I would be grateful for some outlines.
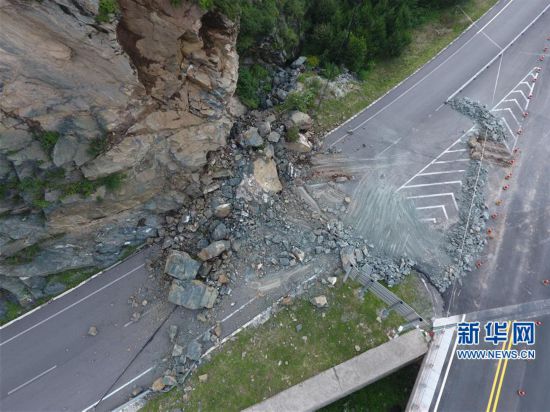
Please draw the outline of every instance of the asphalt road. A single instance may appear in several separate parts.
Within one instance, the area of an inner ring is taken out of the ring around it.
[[[498,107],[516,110],[513,116],[509,110],[503,110],[513,130],[522,129],[522,134],[508,141],[511,149],[515,147],[519,150],[514,168],[493,167],[490,171],[488,204],[491,212],[499,215],[490,223],[494,236],[481,258],[482,267],[472,272],[461,284],[457,284],[447,293],[448,314],[457,314],[550,298],[550,287],[544,285],[542,280],[550,278],[550,154],[550,67],[544,47],[550,47],[550,13],[546,13],[518,42],[506,52],[501,60],[478,77],[463,93],[492,107],[502,100],[508,101]],[[445,384],[437,393],[442,395],[438,410],[443,411],[548,411],[550,403],[550,393],[547,382],[550,371],[550,317],[538,318],[544,323],[537,329],[537,359],[532,361],[510,361],[506,371],[499,380],[502,389],[499,396],[494,393],[490,409],[488,405],[498,361],[467,361],[455,359]],[[515,88],[515,92],[504,95],[505,84],[513,85],[523,80],[532,86],[532,98],[528,98],[529,90],[525,84]],[[518,103],[522,106],[528,102],[528,117],[523,121],[517,111]],[[532,74],[537,66],[542,68],[534,83]],[[519,396],[517,390],[525,390],[525,396]],[[514,117],[518,118],[521,124],[514,124]],[[503,203],[499,206],[495,205],[497,200]],[[511,179],[504,179],[511,172]],[[504,185],[510,186],[507,190],[503,190]],[[544,54],[545,60],[538,60]]]
[[[148,386],[161,371],[158,361],[170,346],[162,329],[128,367],[128,363],[150,338],[172,310],[171,304],[154,302],[142,309],[143,314],[138,322],[129,322],[133,309],[127,302],[129,297],[152,285],[143,266],[146,250],[57,300],[0,330],[0,410],[5,411],[67,411],[89,410],[102,398],[97,410],[107,410],[125,401],[134,386]],[[469,122],[441,104],[447,97],[458,89],[536,17],[549,2],[541,0],[516,0],[501,2],[479,22],[436,58],[375,104],[327,137],[327,144],[340,149],[352,160],[368,166],[372,159],[384,161],[375,170],[397,187],[401,186],[455,142],[463,130],[470,127]],[[257,297],[252,289],[237,290],[217,310],[216,316],[224,321],[224,335],[230,333],[269,305],[274,296],[266,298]],[[193,313],[179,309],[171,315],[190,327],[185,339],[195,338],[210,327],[199,323]],[[519,73],[502,74],[497,88],[499,94],[506,94],[515,83]],[[99,332],[96,337],[86,336],[90,325],[97,325]]]

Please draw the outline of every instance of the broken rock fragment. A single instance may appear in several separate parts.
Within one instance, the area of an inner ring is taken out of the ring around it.
[[[306,113],[298,111],[294,111],[290,113],[290,114],[286,122],[285,121],[285,126],[289,129],[295,127],[302,131],[308,130],[313,126],[313,122],[310,116]]]
[[[173,303],[192,310],[202,308],[212,308],[219,292],[213,287],[206,286],[203,282],[196,280],[189,282],[183,282],[177,279],[173,281],[169,291],[168,300]]]
[[[224,218],[228,216],[231,212],[231,204],[229,203],[218,204],[214,209],[214,215],[219,218]]]
[[[214,258],[220,255],[224,252],[230,249],[230,242],[221,240],[213,242],[209,245],[201,250],[198,254],[198,256],[202,261],[206,261]]]
[[[187,348],[186,357],[190,359],[191,360],[196,361],[200,360],[200,358],[202,354],[202,346],[198,341],[194,340],[189,343],[189,344]]]
[[[201,264],[195,260],[190,257],[186,252],[176,251],[178,250],[172,250],[169,255],[166,262],[165,269],[165,273],[171,276],[181,280],[191,280],[195,278],[197,274]]]
[[[295,152],[302,153],[307,153],[312,151],[312,146],[305,135],[299,132],[297,140],[293,142],[287,142],[286,145],[287,149]]]
[[[259,158],[254,161],[253,166],[254,173],[254,177],[257,183],[265,192],[272,193],[277,193],[282,190],[282,186],[278,176],[277,167],[275,161],[272,159],[265,159]]]
[[[328,302],[326,296],[322,295],[312,298],[311,303],[315,306],[319,308],[323,308],[328,306]]]

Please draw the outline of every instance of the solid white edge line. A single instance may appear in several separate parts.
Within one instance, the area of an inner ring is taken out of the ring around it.
[[[455,343],[454,343],[450,358],[444,375],[442,383],[434,408],[434,412],[437,412],[439,405],[445,386],[454,357],[458,343],[458,336],[456,336],[455,339]],[[466,316],[464,313],[463,315],[460,322],[463,322]]]
[[[14,393],[20,389],[24,387],[43,376],[55,369],[58,365],[55,365],[31,379],[11,390],[7,392],[8,396]]]
[[[150,372],[155,368],[151,367],[146,370],[129,381],[123,385],[119,387],[101,399],[95,402],[83,410],[82,412],[86,412],[90,410],[96,406],[98,404],[104,400],[108,399],[109,398],[118,392],[145,375]]]
[[[452,99],[465,88],[474,80],[485,70],[500,57],[500,55],[504,54],[507,50],[513,44],[543,15],[550,7],[550,2],[545,9],[530,22],[513,40],[509,43],[496,55],[475,74],[461,86],[452,94],[447,98],[447,102]]]
[[[132,257],[139,253],[144,248],[146,244],[142,244],[144,245],[139,246],[133,254],[129,256],[125,259],[114,263],[107,268],[103,269],[90,277],[84,280],[74,287],[67,290],[60,294],[53,297],[53,298],[29,311],[22,314],[16,318],[5,324],[0,326],[0,331],[10,325],[28,316],[42,308],[45,307],[55,301],[72,292],[91,281],[97,277],[110,270],[122,263],[128,261]]]
[[[104,287],[99,288],[82,298],[76,301],[44,319],[39,322],[6,340],[0,343],[0,347],[25,334],[31,330],[39,326],[53,318],[86,300],[90,297],[100,292],[115,283],[119,281],[143,267],[144,267],[144,264],[140,264],[140,265],[121,276],[103,286]]]

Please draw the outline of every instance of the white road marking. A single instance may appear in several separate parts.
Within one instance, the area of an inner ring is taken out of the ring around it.
[[[444,185],[455,184],[462,185],[462,181],[448,181],[444,182],[440,182],[421,184],[405,186],[404,188],[408,188],[425,187],[431,186]]]
[[[50,372],[55,369],[58,365],[55,365],[50,368],[31,379],[24,383],[11,390],[7,393],[8,396],[12,394],[22,388],[31,383]]]
[[[372,115],[355,127],[349,130],[355,131],[387,109],[415,88],[432,74],[445,64],[471,42],[480,33],[504,11],[514,0],[511,0],[476,33],[462,45],[433,69],[411,86],[399,95],[393,100],[384,106]],[[339,138],[328,146],[332,147],[337,144],[350,134],[346,132]]]
[[[256,300],[257,297],[255,296],[252,298],[244,304],[242,305],[237,309],[221,320],[221,323],[225,322],[237,313],[239,312],[251,303]]]
[[[515,121],[518,127],[520,126],[520,122],[518,121],[516,117],[513,113],[513,111],[509,108],[505,108],[501,109],[498,109],[492,110],[496,112],[501,111],[507,111],[511,114]]]
[[[458,343],[458,335],[455,339],[455,343],[454,343],[450,358],[445,372],[440,390],[434,407],[434,412],[437,412],[439,405],[445,386],[449,373],[454,357]],[[466,316],[465,313],[462,317],[460,322],[463,322]]]
[[[550,7],[550,2],[542,12],[537,15],[524,29],[496,55],[475,74],[447,98],[447,102],[453,98],[465,88],[474,80],[495,61],[513,44],[543,15]],[[506,7],[511,3],[510,1]]]
[[[84,409],[83,410],[82,412],[86,412],[92,409],[93,408],[102,401],[107,399],[109,398],[123,389],[137,380],[153,370],[154,368],[155,367],[150,367],[150,368],[146,370],[125,384],[119,387],[101,399],[95,402],[91,405]]]
[[[457,160],[440,161],[435,161],[434,164],[445,164],[457,162],[468,162],[471,160],[469,159],[455,159]]]
[[[451,196],[456,210],[458,210],[458,206],[454,193],[450,192],[451,193],[441,193],[424,195],[420,195],[407,197],[407,199],[427,198],[436,197],[447,196]]]
[[[521,89],[517,89],[517,88],[511,92],[511,94],[516,93],[520,93],[525,100],[526,104],[527,104],[529,100],[527,96],[525,94]]]
[[[468,150],[464,148],[462,149],[447,150],[446,153],[462,152],[466,151]]]
[[[495,85],[493,93],[492,100],[491,104],[494,104],[495,97],[497,89],[499,77],[500,75],[501,67],[503,59],[503,54],[501,54],[498,68],[497,75],[495,81]]]
[[[25,334],[31,330],[41,325],[55,317],[77,305],[98,293],[107,288],[145,266],[141,264],[118,278],[108,283],[102,287],[96,290],[91,293],[68,306],[53,314],[49,316],[41,321],[17,334],[6,340],[0,343],[0,347]]]
[[[445,174],[456,173],[460,173],[466,171],[463,169],[459,170],[455,170],[445,171],[436,172],[420,173],[416,175],[418,176],[423,176],[434,175]]]
[[[434,206],[430,206],[416,207],[417,210],[431,209],[435,209],[440,208],[442,209],[445,216],[448,221],[448,215],[446,209],[447,208],[443,205],[432,205]]]
[[[508,102],[515,102],[521,112],[522,111],[525,109],[519,104],[520,103],[516,100],[518,99],[505,99],[507,100],[502,100],[501,103]],[[500,110],[498,109],[492,109],[495,110]]]
[[[437,219],[435,218],[424,218],[420,219],[420,221],[424,221],[428,222],[437,223]]]

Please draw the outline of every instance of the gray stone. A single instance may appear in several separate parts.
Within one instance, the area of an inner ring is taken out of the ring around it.
[[[170,340],[172,343],[175,339],[177,335],[178,331],[178,326],[176,325],[171,325],[169,326],[168,335]]]
[[[219,218],[223,218],[227,217],[231,213],[232,207],[230,203],[224,203],[217,205],[214,209],[214,215]]]
[[[274,131],[271,131],[267,137],[267,140],[270,142],[275,143],[279,142],[280,138],[280,134],[278,132]]]
[[[216,241],[220,240],[227,239],[229,235],[229,231],[224,223],[219,223],[214,229],[211,234],[212,239]]]
[[[313,121],[311,117],[306,113],[298,111],[292,111],[289,115],[285,124],[286,128],[289,129],[293,127],[297,127],[300,131],[306,131],[310,129],[313,125]]]
[[[306,136],[299,132],[297,140],[293,142],[287,141],[286,146],[287,149],[298,153],[307,153],[311,152],[313,147],[306,137]]]
[[[259,123],[257,126],[257,130],[260,136],[264,138],[268,136],[270,134],[271,130],[271,126],[269,122],[267,121],[266,121]]]
[[[202,346],[198,341],[194,340],[189,343],[189,344],[187,348],[186,357],[191,360],[195,361],[199,361],[201,357],[202,353]]]
[[[251,127],[241,134],[240,143],[243,147],[250,147],[257,148],[263,146],[264,142],[260,134],[259,133],[257,128]]]
[[[307,57],[303,56],[299,56],[293,63],[292,61],[291,67],[294,68],[298,68],[302,66],[306,63],[307,59]]]
[[[63,292],[66,288],[66,287],[63,283],[57,282],[51,282],[46,285],[46,286],[44,290],[44,293],[51,296],[59,294]]]
[[[223,241],[221,240],[213,242],[208,246],[204,248],[198,253],[198,257],[203,261],[206,261],[214,258],[218,256],[224,252],[230,249],[230,241]]]
[[[171,355],[173,357],[179,357],[184,354],[184,349],[181,345],[175,344],[173,347],[173,349]]]
[[[185,280],[190,280],[195,278],[199,270],[201,263],[193,259],[185,252],[175,250],[171,250],[166,262],[165,267],[165,273],[169,275],[178,279]]]
[[[179,280],[174,280],[172,283],[169,291],[168,300],[173,303],[193,310],[203,308],[212,308],[218,295],[218,291],[214,288],[206,285],[202,282],[196,280],[189,282],[183,282]]]

